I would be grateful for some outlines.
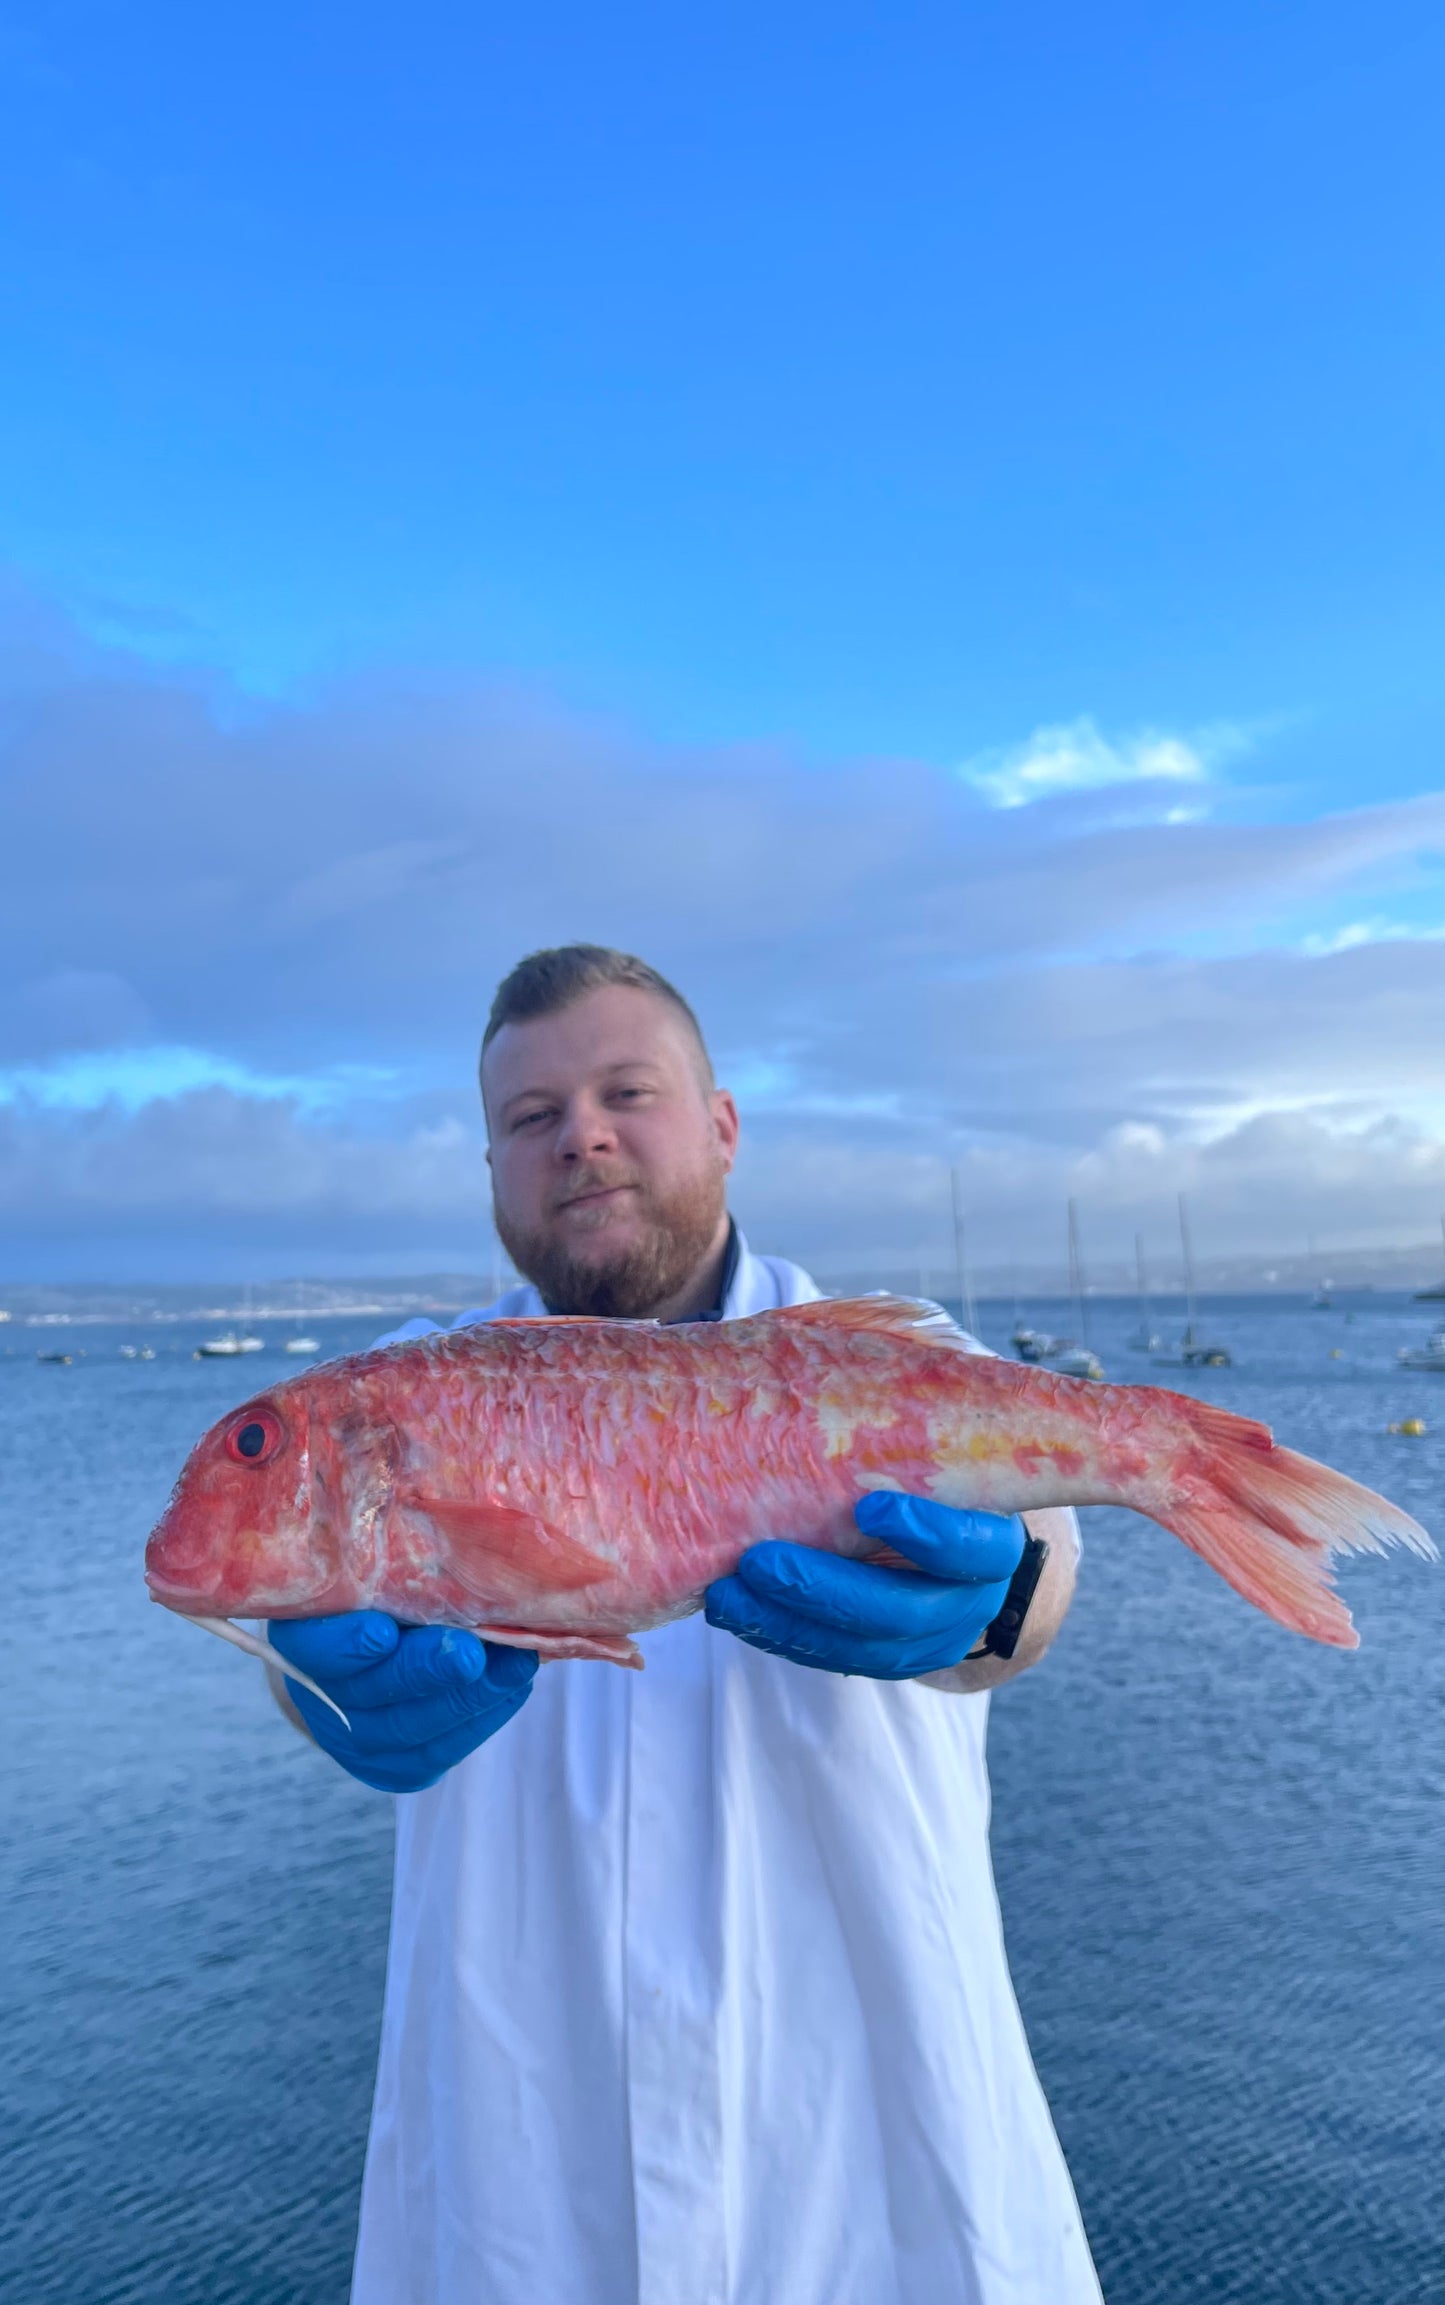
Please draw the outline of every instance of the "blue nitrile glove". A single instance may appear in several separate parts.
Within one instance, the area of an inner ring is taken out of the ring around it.
[[[322,1618],[271,1621],[266,1630],[272,1647],[324,1687],[349,1718],[350,1731],[316,1696],[287,1678],[287,1693],[317,1744],[357,1779],[375,1789],[398,1793],[424,1790],[503,1726],[525,1701],[539,1661],[535,1652],[486,1642],[470,1632],[444,1627],[405,1628],[381,1612],[363,1611]]]
[[[960,1663],[1002,1607],[1023,1551],[1024,1531],[1018,1518],[950,1508],[929,1500],[883,1491],[865,1495],[854,1510],[858,1528],[916,1563],[925,1574],[852,1560],[795,1543],[768,1540],[748,1549],[734,1574],[711,1584],[704,1599],[707,1621],[760,1648],[813,1668],[882,1679],[908,1679]]]

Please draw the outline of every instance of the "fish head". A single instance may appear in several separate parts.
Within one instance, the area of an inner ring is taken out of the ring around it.
[[[283,1385],[226,1414],[196,1445],[182,1470],[170,1500],[147,1545],[145,1571],[152,1598],[183,1615],[225,1617],[240,1613],[266,1617],[308,1613],[335,1585],[340,1569],[340,1540],[335,1514],[327,1508],[325,1483],[314,1478],[307,1388]]]

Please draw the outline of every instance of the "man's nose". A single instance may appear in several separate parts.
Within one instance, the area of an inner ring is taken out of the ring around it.
[[[617,1139],[615,1125],[606,1108],[592,1098],[575,1098],[568,1103],[556,1143],[558,1156],[567,1161],[580,1161],[610,1153],[616,1149]]]

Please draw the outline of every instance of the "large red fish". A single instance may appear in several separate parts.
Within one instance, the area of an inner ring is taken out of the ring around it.
[[[888,1298],[806,1304],[723,1324],[677,1325],[560,1319],[483,1324],[339,1360],[277,1385],[224,1417],[193,1450],[146,1552],[152,1597],[219,1630],[235,1614],[271,1619],[377,1608],[409,1622],[465,1625],[547,1655],[641,1663],[631,1635],[689,1613],[751,1543],[776,1534],[861,1558],[880,1550],[856,1529],[852,1507],[866,1491],[887,1487],[1002,1513],[1061,1504],[1126,1504],[1160,1522],[1277,1622],[1337,1647],[1357,1645],[1348,1611],[1329,1583],[1330,1554],[1400,1542],[1428,1555],[1434,1547],[1413,1518],[1354,1482],[1273,1442],[1267,1427],[1165,1389],[1092,1383],[973,1353],[935,1309]]]

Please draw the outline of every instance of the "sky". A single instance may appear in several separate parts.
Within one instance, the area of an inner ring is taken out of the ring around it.
[[[0,1279],[241,1277],[484,1266],[491,1249],[474,1048],[494,983],[520,951],[579,936],[642,950],[693,998],[746,1115],[736,1204],[757,1244],[830,1268],[945,1255],[953,1167],[982,1261],[1053,1262],[1071,1194],[1100,1256],[1165,1238],[1182,1188],[1206,1249],[1277,1251],[1426,1239],[1445,1203],[1445,312],[1438,102],[1445,24],[1426,6],[967,6],[522,9],[18,0],[0,28]]]

